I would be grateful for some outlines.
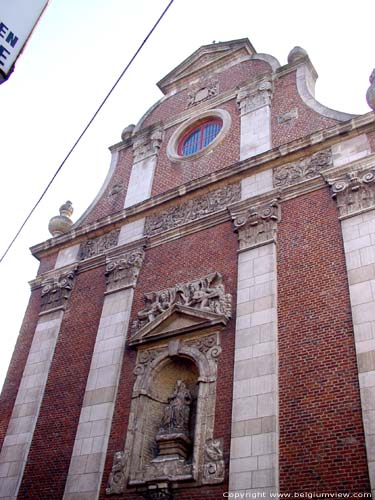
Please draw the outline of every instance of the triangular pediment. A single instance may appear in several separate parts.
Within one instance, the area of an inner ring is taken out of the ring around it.
[[[171,90],[174,89],[182,88],[190,82],[206,75],[211,71],[223,68],[234,60],[242,58],[246,56],[251,57],[256,52],[249,40],[247,38],[232,41],[213,43],[209,45],[202,46],[167,75],[163,79],[158,82],[158,86],[165,95]]]
[[[217,325],[225,325],[228,320],[224,315],[214,313],[204,310],[185,306],[178,304],[174,305],[136,332],[129,340],[129,345],[133,346],[153,341],[167,337],[175,336],[199,329],[205,329]]]

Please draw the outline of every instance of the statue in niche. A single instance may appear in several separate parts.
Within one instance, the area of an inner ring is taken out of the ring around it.
[[[173,394],[168,399],[168,404],[165,409],[160,430],[158,434],[182,433],[188,435],[189,433],[189,424],[190,408],[192,401],[192,397],[190,392],[183,381],[177,380]]]

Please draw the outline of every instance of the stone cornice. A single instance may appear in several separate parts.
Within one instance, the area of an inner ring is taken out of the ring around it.
[[[349,121],[307,136],[253,157],[228,166],[221,170],[192,181],[142,202],[113,214],[91,224],[73,229],[67,233],[31,247],[31,251],[37,258],[50,251],[66,246],[72,242],[78,243],[88,236],[92,237],[123,225],[127,219],[131,220],[149,215],[151,210],[175,199],[180,199],[189,193],[193,193],[208,186],[217,187],[230,179],[234,182],[249,174],[250,170],[257,172],[266,168],[272,168],[318,151],[342,140],[342,135],[347,139],[375,128],[375,113],[371,112]],[[297,196],[299,188],[303,193],[307,182],[315,184],[316,180],[298,183],[285,191],[292,193],[292,197]]]

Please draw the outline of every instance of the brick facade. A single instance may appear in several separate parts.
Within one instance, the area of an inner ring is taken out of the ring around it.
[[[374,348],[357,313],[351,270],[359,268],[356,279],[372,258],[371,241],[363,243],[359,228],[342,234],[342,222],[375,209],[374,114],[357,117],[334,111],[315,101],[312,92],[315,71],[307,55],[297,51],[283,68],[274,57],[257,53],[247,39],[203,46],[157,84],[165,96],[134,126],[124,130],[121,142],[111,147],[112,162],[101,191],[72,229],[30,249],[41,262],[2,396],[0,427],[0,500],[21,499],[78,500],[155,498],[155,487],[161,488],[165,498],[214,500],[226,494],[259,494],[311,492],[352,493],[375,491],[372,406],[369,396],[375,384]],[[198,399],[189,403],[190,420],[178,428],[186,444],[166,458],[156,444],[167,418],[173,423],[173,383],[192,365],[189,384],[196,376]],[[220,115],[223,127],[212,143],[189,157],[179,157],[175,148],[187,127]],[[14,409],[32,394],[34,383],[39,383],[34,425],[27,427]],[[41,331],[47,332],[38,345],[38,355],[47,347],[51,353],[44,386],[33,356],[33,343]],[[361,262],[351,252],[352,246],[366,253]],[[152,399],[155,416],[142,411]],[[55,319],[53,333],[42,325]],[[142,373],[156,374],[150,384]]]
[[[280,491],[289,492],[312,491],[363,492],[369,489],[357,370],[345,263],[342,240],[335,204],[330,198],[328,190],[323,189],[312,194],[289,201],[283,205],[283,220],[279,227],[278,242],[279,363],[280,481]]]

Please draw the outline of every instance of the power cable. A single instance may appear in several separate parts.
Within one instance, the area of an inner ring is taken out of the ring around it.
[[[93,115],[67,154],[59,166],[35,204],[23,222],[15,235],[0,259],[0,263],[1,263],[11,248],[26,224],[37,207],[38,206],[64,165],[84,135],[95,119],[110,96],[137,56],[169,9],[175,0],[170,0],[170,1],[138,48],[122,72]]]

